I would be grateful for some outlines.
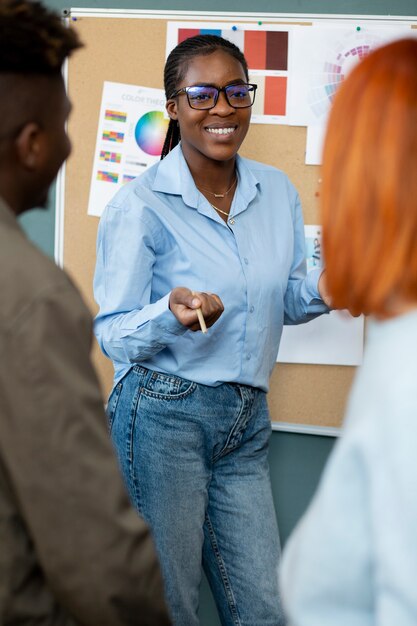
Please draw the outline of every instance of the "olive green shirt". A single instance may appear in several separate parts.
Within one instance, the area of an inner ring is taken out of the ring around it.
[[[169,625],[164,601],[161,576],[149,529],[130,506],[107,432],[106,419],[97,380],[90,361],[91,335],[91,318],[77,291],[64,272],[34,247],[26,238],[9,208],[0,199],[0,625],[70,626]]]

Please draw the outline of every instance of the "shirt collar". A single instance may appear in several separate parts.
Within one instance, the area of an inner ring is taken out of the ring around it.
[[[152,191],[165,193],[173,195],[181,195],[185,204],[198,210],[202,204],[202,197],[195,184],[188,166],[182,152],[180,143],[160,162],[152,187]],[[251,171],[243,158],[237,155],[236,162],[239,181],[234,200],[235,208],[233,214],[235,215],[242,212],[255,197],[257,193],[257,188],[261,184],[252,171]]]
[[[0,196],[0,222],[6,225],[10,228],[11,227],[20,230],[20,227],[18,223],[15,215],[13,212]]]

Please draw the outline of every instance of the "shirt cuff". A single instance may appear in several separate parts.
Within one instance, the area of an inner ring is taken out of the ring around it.
[[[323,301],[318,290],[318,285],[319,279],[324,270],[321,268],[311,270],[307,275],[305,282],[305,292],[307,307],[307,314],[318,314],[327,313],[331,310]]]
[[[153,313],[152,320],[161,330],[177,335],[183,334],[189,329],[178,321],[172,312],[169,307],[169,300],[171,292],[170,292],[153,305],[154,309]]]
[[[307,298],[306,297],[308,304],[313,300],[318,300],[322,301],[318,289],[318,285],[319,279],[321,275],[324,270],[320,268],[311,270],[307,273],[305,281],[305,291]]]

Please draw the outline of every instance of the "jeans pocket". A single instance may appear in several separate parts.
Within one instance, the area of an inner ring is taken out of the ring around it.
[[[111,433],[116,413],[118,402],[122,391],[123,385],[120,381],[112,391],[109,398],[107,407],[108,425],[109,433]]]
[[[197,387],[195,382],[173,375],[155,371],[153,371],[151,375],[141,389],[143,395],[155,398],[169,400],[177,400],[182,399],[194,392]]]

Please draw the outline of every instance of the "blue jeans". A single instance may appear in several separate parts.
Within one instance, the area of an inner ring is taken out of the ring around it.
[[[115,388],[110,396],[108,410],[112,437],[131,499],[152,529],[163,573],[167,600],[175,626],[198,626],[197,616],[199,592],[203,566],[214,596],[223,626],[280,626],[284,624],[278,589],[279,538],[271,491],[267,454],[271,428],[265,392],[244,385],[232,384],[210,387],[135,365]]]

